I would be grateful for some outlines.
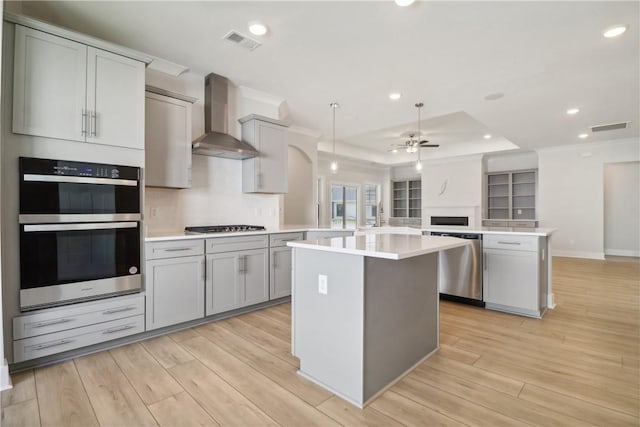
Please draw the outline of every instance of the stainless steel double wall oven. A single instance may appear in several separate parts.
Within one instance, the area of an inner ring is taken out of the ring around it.
[[[139,292],[141,288],[141,203],[140,168],[134,167],[22,157],[20,161],[20,306],[22,311],[105,297],[124,293]]]

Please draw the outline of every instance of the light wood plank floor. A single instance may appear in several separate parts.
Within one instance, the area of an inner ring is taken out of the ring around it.
[[[640,320],[640,264],[637,259],[599,261],[559,258],[553,259],[556,307],[540,321],[441,301],[441,350],[362,411],[295,374],[299,361],[290,354],[290,304],[283,305],[50,366],[12,375],[14,389],[2,393],[2,426],[127,426],[150,425],[173,426],[253,426],[258,425],[317,426],[352,425],[393,426],[407,425],[488,426],[560,425],[567,426],[639,426]]]

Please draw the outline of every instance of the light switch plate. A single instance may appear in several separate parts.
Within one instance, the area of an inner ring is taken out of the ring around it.
[[[320,294],[327,295],[328,289],[328,279],[326,275],[324,275],[320,274],[319,276],[318,274],[318,291]]]

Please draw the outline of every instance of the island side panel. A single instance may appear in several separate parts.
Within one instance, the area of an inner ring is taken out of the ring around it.
[[[366,401],[395,380],[425,357],[438,348],[438,297],[438,252],[400,260],[391,260],[369,257],[365,258],[365,313],[364,366],[364,400]]]
[[[294,248],[293,291],[294,354],[301,360],[299,373],[346,399],[358,405],[362,405],[363,339],[363,327],[364,261],[362,256],[299,248]],[[327,275],[327,294],[320,294],[319,289],[319,275]]]

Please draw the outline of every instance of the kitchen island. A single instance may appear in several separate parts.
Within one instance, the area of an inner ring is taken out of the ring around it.
[[[361,408],[438,349],[439,344],[438,285],[438,252],[470,244],[466,240],[449,237],[389,234],[370,235],[287,242],[293,248],[292,321],[292,353],[300,359],[300,374]]]

